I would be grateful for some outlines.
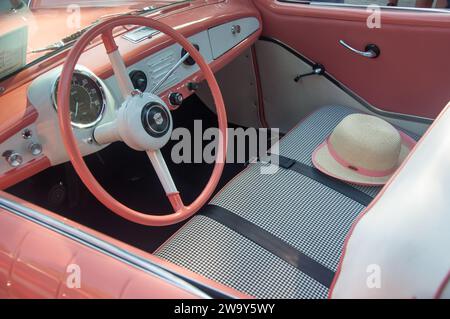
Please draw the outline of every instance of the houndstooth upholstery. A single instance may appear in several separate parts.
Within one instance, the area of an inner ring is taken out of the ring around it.
[[[266,164],[256,163],[250,165],[215,196],[211,203],[224,208],[244,218],[276,236],[329,269],[336,271],[345,237],[357,215],[363,210],[364,206],[334,190],[296,172],[280,168],[275,174],[267,175],[261,174],[261,168]],[[224,284],[259,298],[325,298],[328,292],[327,288],[304,273],[236,232],[205,216],[199,215],[194,217],[168,242],[157,251],[156,255]],[[342,119],[355,111],[346,107],[324,107],[310,116],[288,134],[280,143],[280,154],[311,166],[311,153],[331,132]],[[373,196],[378,193],[379,187],[357,187],[362,191]]]
[[[195,217],[190,221],[167,243],[155,254],[159,256],[195,272],[251,295],[261,298],[325,298],[327,294],[327,289],[316,281],[246,238],[211,219],[200,215]]]

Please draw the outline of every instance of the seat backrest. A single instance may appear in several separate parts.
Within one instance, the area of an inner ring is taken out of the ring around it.
[[[335,298],[450,298],[450,116],[450,103],[440,115],[416,146],[402,166],[367,209],[357,219],[348,235],[337,273],[330,291],[330,297]]]

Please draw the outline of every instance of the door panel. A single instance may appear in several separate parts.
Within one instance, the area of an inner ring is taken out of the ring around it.
[[[311,113],[324,106],[341,105],[351,107],[362,112],[380,117],[398,127],[421,136],[429,126],[429,121],[419,121],[418,118],[388,114],[374,109],[369,105],[356,98],[345,89],[338,85],[327,76],[308,76],[297,82],[294,79],[301,74],[311,73],[311,65],[289,49],[277,42],[262,38],[256,44],[257,59],[260,70],[260,80],[263,92],[264,112],[268,126],[279,128],[282,133],[286,133]]]
[[[435,118],[450,99],[450,18],[450,14],[401,11],[383,11],[381,17],[381,29],[369,29],[366,22],[370,13],[363,9],[345,8],[283,3],[275,0],[259,0],[254,2],[261,12],[263,20],[263,35],[277,40],[294,49],[312,61],[324,64],[330,74],[360,97],[375,107],[385,111],[412,115],[429,118]],[[344,40],[354,47],[363,50],[368,43],[375,43],[381,50],[381,55],[376,59],[368,59],[350,52],[339,44],[339,40]]]

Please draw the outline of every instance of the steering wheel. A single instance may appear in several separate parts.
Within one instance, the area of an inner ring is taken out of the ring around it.
[[[128,220],[141,224],[151,226],[162,226],[174,224],[183,221],[197,212],[208,200],[217,186],[224,167],[227,145],[227,122],[225,106],[222,95],[212,70],[199,52],[182,34],[166,24],[151,18],[136,16],[123,16],[107,20],[94,26],[83,34],[75,44],[67,56],[59,81],[57,94],[58,116],[62,138],[70,160],[80,178],[93,195],[102,203],[116,214]],[[113,36],[113,29],[125,25],[132,25],[149,27],[169,36],[184,48],[197,63],[211,90],[216,107],[219,130],[215,164],[212,174],[206,186],[197,198],[189,205],[184,204],[177,189],[160,150],[169,141],[172,131],[172,119],[169,108],[157,95],[150,93],[143,93],[134,89],[125,67],[124,61],[119,52]],[[73,134],[69,112],[70,108],[69,98],[71,90],[71,83],[74,69],[80,56],[86,47],[93,39],[100,35],[109,57],[123,100],[121,107],[117,110],[115,120],[109,123],[97,126],[94,130],[94,137],[97,143],[110,143],[116,141],[122,141],[135,150],[146,152],[154,168],[174,211],[164,215],[138,212],[121,203],[111,196],[99,183],[90,171],[84,161],[77,145],[77,141]]]

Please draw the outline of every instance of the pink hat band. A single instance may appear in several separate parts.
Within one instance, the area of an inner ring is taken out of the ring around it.
[[[393,174],[396,170],[397,166],[390,169],[386,170],[372,170],[361,167],[360,167],[353,165],[344,159],[337,153],[332,144],[330,141],[330,137],[328,137],[325,142],[330,154],[339,164],[352,170],[362,175],[372,177],[381,177]]]

